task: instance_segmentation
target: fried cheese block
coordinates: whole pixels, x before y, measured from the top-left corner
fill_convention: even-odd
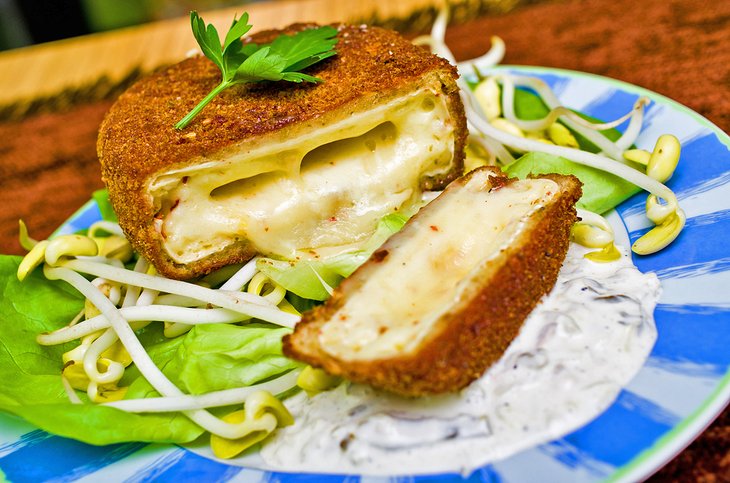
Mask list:
[[[576,218],[575,204],[581,195],[581,183],[573,176],[550,175],[522,180],[510,179],[495,168],[480,168],[451,183],[445,191],[410,220],[401,231],[392,236],[369,260],[339,286],[325,304],[305,313],[292,334],[284,338],[284,353],[328,372],[406,396],[418,396],[459,390],[483,374],[486,369],[498,360],[519,331],[524,320],[543,296],[552,289],[568,248],[570,229]]]
[[[228,264],[245,261],[257,253],[288,259],[322,256],[356,246],[370,237],[382,216],[396,211],[407,212],[418,203],[424,190],[441,189],[462,172],[467,123],[456,85],[457,72],[451,65],[388,30],[364,26],[338,26],[337,55],[305,70],[325,81],[319,84],[278,82],[243,84],[222,92],[182,131],[172,127],[220,81],[220,73],[212,61],[198,55],[138,81],[113,104],[100,129],[97,147],[103,175],[120,224],[132,243],[163,275],[181,280],[194,277]],[[282,32],[290,34],[312,26],[294,25],[282,31],[266,31],[249,38],[257,43],[269,42]]]

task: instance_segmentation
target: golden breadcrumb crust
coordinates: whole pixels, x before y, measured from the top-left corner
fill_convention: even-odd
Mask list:
[[[220,73],[217,67],[205,57],[195,56],[142,79],[121,95],[105,117],[100,129],[97,146],[103,176],[121,226],[134,246],[163,274],[173,278],[191,278],[227,264],[243,261],[254,255],[253,249],[244,241],[210,257],[187,265],[176,264],[162,249],[160,236],[154,228],[154,217],[158,208],[153,206],[145,184],[157,173],[194,163],[204,158],[220,159],[225,152],[250,139],[261,139],[288,127],[293,128],[303,123],[324,125],[336,118],[342,118],[413,90],[425,81],[440,84],[441,92],[449,98],[449,109],[456,128],[454,170],[435,179],[423,179],[422,184],[425,189],[440,189],[461,173],[466,135],[465,118],[455,81],[458,73],[449,63],[413,45],[395,32],[373,27],[339,25],[338,32],[337,55],[309,68],[305,71],[324,80],[321,84],[278,82],[267,82],[239,85],[222,92],[183,130],[174,130],[174,125],[220,82]],[[282,32],[290,34],[313,25],[295,24],[282,31],[266,31],[250,37],[250,41],[261,43],[270,41]]]
[[[576,219],[575,204],[581,195],[581,183],[573,176],[547,175],[540,178],[550,178],[560,186],[560,195],[532,217],[529,225],[510,247],[483,268],[471,288],[434,326],[419,348],[401,356],[365,361],[348,361],[335,358],[324,351],[319,344],[320,329],[324,323],[337,323],[331,318],[349,297],[357,296],[358,277],[369,277],[374,265],[385,263],[392,244],[388,242],[349,278],[344,281],[325,304],[305,313],[292,334],[284,337],[283,350],[286,355],[338,375],[406,396],[419,396],[459,390],[483,374],[487,368],[499,359],[520,330],[522,323],[539,301],[554,285],[568,249],[570,230]],[[483,168],[500,174],[500,178],[492,178],[492,190],[515,182],[492,168]],[[475,171],[451,184],[442,196],[465,185]],[[406,228],[392,237],[407,236]],[[426,216],[427,207],[416,216]]]

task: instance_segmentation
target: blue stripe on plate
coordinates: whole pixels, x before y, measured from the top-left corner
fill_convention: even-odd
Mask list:
[[[582,108],[581,111],[589,116],[607,121],[611,121],[619,118],[631,111],[635,102],[639,96],[635,94],[629,93],[619,90],[612,90],[609,95],[602,96]]]
[[[719,258],[705,262],[692,263],[659,269],[655,273],[663,283],[666,291],[666,285],[676,283],[681,280],[692,279],[699,284],[714,277],[721,277],[730,272],[730,257],[724,258]],[[712,304],[710,304],[692,301],[692,303],[686,304],[673,304],[677,306],[675,310],[682,311],[688,306],[695,306],[702,309],[703,313],[713,309]],[[728,305],[721,305],[714,308],[716,310],[728,309]],[[726,291],[722,290],[723,294],[727,295]],[[722,302],[727,302],[725,297]],[[723,289],[726,287],[719,287]]]
[[[710,307],[684,306],[676,306],[659,304],[655,311],[655,315],[659,336],[651,354],[651,358],[660,358],[667,361],[684,362],[690,361],[695,364],[707,364],[715,368],[713,372],[719,376],[724,375],[730,365],[730,310]]]
[[[597,419],[560,440],[555,443],[567,442],[568,447],[580,448],[580,452],[577,456],[576,464],[580,464],[580,458],[583,453],[590,458],[617,466],[625,464],[649,446],[679,422],[680,418],[649,401],[624,390],[619,395],[616,401]]]
[[[79,231],[88,228],[92,224],[102,219],[100,211],[96,203],[90,203],[83,209],[78,212],[61,227],[59,229],[56,233],[57,235],[77,233]]]
[[[729,147],[721,142],[716,134],[708,131],[707,135],[687,141],[682,147],[680,158],[680,167],[667,184],[678,192],[689,187],[698,185],[718,177],[722,174],[727,172],[730,167],[728,163]],[[697,163],[701,163],[701,166],[690,166],[682,165],[682,159],[690,159]]]
[[[182,449],[164,456],[127,480],[131,482],[154,481],[165,482],[194,481],[206,481],[225,482],[236,476],[243,468],[229,465],[209,459],[187,450]]]
[[[497,469],[492,465],[488,465],[482,468],[481,468],[473,473],[468,481],[478,482],[493,483],[501,483],[503,480],[501,475]],[[472,479],[476,477],[479,479]]]
[[[415,483],[433,483],[437,482],[452,483],[500,483],[504,480],[493,465],[487,465],[476,470],[467,476],[458,474],[448,473],[432,475],[421,475],[413,477],[403,477],[397,479],[398,483],[406,483],[407,481]]]
[[[677,240],[661,251],[650,255],[635,257],[633,261],[642,272],[655,271],[660,272],[668,266],[676,267],[692,265],[697,263],[712,262],[728,256],[728,247],[725,240],[730,232],[730,210],[722,210],[716,212],[694,217],[687,220],[685,228],[680,234]],[[632,243],[649,231],[649,228],[630,232],[629,236]]]
[[[106,446],[93,446],[70,439],[49,435],[44,432],[37,430],[21,437],[20,444],[15,444],[15,450],[0,457],[0,468],[8,481],[22,482],[27,481],[72,481],[94,472],[118,461],[146,446],[146,443],[136,443],[118,444]]]
[[[156,459],[150,464],[141,467],[131,476],[125,480],[125,483],[136,483],[146,481],[152,481],[157,479],[158,475],[162,474],[174,465],[183,455],[186,450],[177,447],[175,450]]]
[[[390,483],[430,483],[434,482],[457,483],[500,483],[503,481],[498,471],[491,464],[476,470],[468,476],[450,473],[430,475],[405,476],[389,477],[365,477],[341,475],[326,475],[283,473],[273,472],[268,474],[265,480],[268,483],[317,483],[321,482],[330,483],[353,483],[363,481],[387,481]]]
[[[693,233],[701,227],[711,226],[714,229],[722,229],[722,227],[717,224],[725,224],[724,228],[730,227],[730,206],[728,209],[724,209],[692,217],[686,221],[686,226],[692,230],[686,230]],[[723,246],[723,243],[718,243],[716,239],[715,242],[705,244],[704,248],[712,248],[718,246]],[[726,246],[725,249],[717,258],[722,258],[729,253]]]
[[[49,437],[49,434],[40,430],[31,430],[31,431],[23,434],[16,440],[0,445],[0,459],[6,455],[26,446],[33,445]]]
[[[521,482],[540,481],[540,483],[561,483],[569,481],[575,481],[588,482],[601,480],[615,471],[614,466],[593,459],[565,441],[556,441],[523,451],[504,460],[494,463],[495,467],[505,482]]]
[[[326,483],[352,483],[357,482],[361,479],[357,476],[337,475],[303,474],[278,472],[271,472],[266,475],[265,481],[268,483],[317,483],[321,482]]]
[[[97,204],[94,202],[92,208],[83,211],[78,217],[73,219],[72,221],[75,226],[83,228],[88,228],[92,224],[102,219],[100,211]]]
[[[680,417],[686,417],[692,414],[713,392],[724,374],[718,374],[718,368],[715,366],[690,362],[677,362],[652,356],[624,389],[654,403],[668,411]]]
[[[563,439],[550,442],[540,446],[539,450],[552,458],[557,462],[563,465],[566,469],[574,474],[587,474],[597,478],[603,478],[610,474],[608,470],[613,470],[614,467],[596,459],[587,453],[582,449]]]
[[[667,184],[677,194],[681,197],[685,196],[693,189],[704,185],[721,177],[729,171],[728,158],[730,148],[721,142],[714,132],[706,130],[704,135],[686,141],[682,147],[679,167]],[[622,205],[619,209],[622,217],[644,212],[644,202],[646,195],[639,194]],[[688,166],[682,160],[691,160],[695,163],[700,162],[701,166]]]

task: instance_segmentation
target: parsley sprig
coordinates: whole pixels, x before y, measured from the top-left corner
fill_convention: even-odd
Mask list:
[[[253,27],[248,22],[249,17],[246,12],[238,19],[234,19],[222,45],[216,28],[211,24],[206,24],[196,11],[192,11],[190,17],[193,34],[204,55],[218,66],[222,74],[222,81],[206,97],[175,125],[176,130],[185,128],[198,113],[214,98],[222,91],[236,84],[264,81],[286,81],[300,83],[305,81],[314,83],[321,82],[319,78],[300,72],[302,70],[320,61],[336,54],[335,47],[337,30],[330,26],[326,26],[304,30],[292,35],[281,35],[268,44],[243,43],[239,40]]]

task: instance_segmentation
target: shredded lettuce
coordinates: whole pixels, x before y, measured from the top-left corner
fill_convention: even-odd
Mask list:
[[[294,262],[262,258],[257,261],[257,268],[269,278],[289,291],[303,298],[320,301],[326,300],[330,295],[328,288],[335,288],[344,277],[329,269],[324,262],[316,260],[305,260]]]
[[[392,213],[382,218],[372,236],[364,245],[362,249],[333,256],[323,260],[282,261],[269,258],[262,258],[257,261],[257,268],[272,280],[291,292],[302,298],[320,301],[326,300],[330,295],[330,290],[351,274],[370,257],[370,255],[390,237],[404,226],[408,219],[405,215],[398,213]]]

